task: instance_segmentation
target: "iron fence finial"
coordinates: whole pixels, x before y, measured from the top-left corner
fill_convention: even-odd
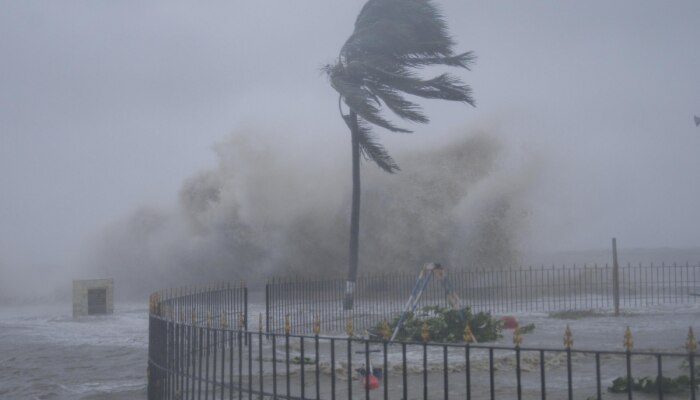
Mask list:
[[[263,329],[263,322],[262,313],[259,313],[258,326],[258,332],[262,333]]]
[[[466,343],[473,343],[475,340],[474,336],[470,327],[469,323],[467,322],[464,329],[463,338]]]
[[[625,330],[624,337],[624,343],[623,343],[625,348],[628,352],[632,350],[634,345],[634,343],[631,331],[629,326],[627,326]]]
[[[567,325],[565,331],[564,337],[564,341],[563,341],[565,349],[571,349],[574,343],[573,338],[572,332],[568,324]]]
[[[422,327],[421,330],[421,337],[425,343],[426,342],[428,341],[430,337],[430,333],[429,328],[427,321],[423,321]]]
[[[688,352],[693,353],[697,350],[697,342],[694,336],[694,332],[693,331],[692,326],[690,326],[688,332],[688,334],[686,344],[686,348]]]
[[[316,314],[313,321],[313,332],[315,336],[318,336],[320,332],[320,322],[318,314]]]
[[[384,340],[387,340],[389,337],[389,328],[388,323],[386,319],[385,318],[382,322],[381,329],[381,333]]]
[[[521,346],[523,340],[522,333],[520,327],[516,327],[513,333],[513,343],[515,346],[517,348]]]

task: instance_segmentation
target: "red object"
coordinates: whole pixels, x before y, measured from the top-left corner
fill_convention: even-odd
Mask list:
[[[514,317],[512,316],[504,316],[500,318],[503,322],[503,328],[506,329],[515,329],[518,327],[518,323]]]
[[[369,388],[370,390],[378,388],[380,385],[378,378],[374,375],[370,374],[366,377],[362,377],[362,382],[364,386]]]

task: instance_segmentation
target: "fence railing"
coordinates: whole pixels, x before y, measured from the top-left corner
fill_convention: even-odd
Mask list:
[[[626,331],[623,351],[575,350],[570,329],[562,333],[564,346],[560,348],[524,347],[519,330],[514,332],[512,346],[469,343],[470,336],[465,332],[466,343],[453,344],[433,343],[426,335],[423,342],[388,342],[386,332],[383,339],[373,340],[354,336],[352,320],[346,321],[346,332],[339,336],[321,335],[322,320],[312,321],[313,333],[291,334],[292,324],[288,319],[282,333],[264,332],[261,319],[256,331],[247,329],[244,307],[246,288],[219,287],[192,293],[187,290],[163,292],[151,296],[149,324],[148,400],[175,399],[357,399],[444,399],[455,398],[478,399],[601,399],[611,391],[628,398],[695,398],[698,390],[698,372],[696,368],[696,341],[689,329],[685,352],[647,352],[634,350],[631,331]],[[377,382],[371,382],[364,371],[372,370]]]
[[[628,309],[653,305],[691,303],[698,302],[700,298],[690,294],[700,290],[700,265],[628,265],[619,267],[591,265],[565,267],[546,266],[509,269],[483,270],[448,270],[448,277],[455,292],[461,299],[462,305],[471,307],[473,311],[508,312],[547,312],[567,310],[615,310],[615,304]],[[266,331],[282,333],[284,317],[289,314],[294,322],[291,327],[293,334],[309,327],[314,317],[319,316],[324,330],[341,332],[347,318],[351,317],[357,330],[373,327],[383,319],[398,314],[404,310],[408,297],[416,283],[417,273],[383,274],[361,277],[357,279],[354,310],[350,314],[341,308],[345,289],[345,279],[328,279],[318,280],[306,279],[272,280],[265,286],[266,312]],[[418,305],[448,305],[441,283],[432,281],[423,294]]]

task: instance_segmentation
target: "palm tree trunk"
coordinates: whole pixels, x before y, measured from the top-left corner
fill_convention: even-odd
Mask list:
[[[349,115],[351,131],[352,161],[352,197],[351,220],[349,254],[349,264],[344,303],[344,310],[352,310],[354,305],[354,292],[357,275],[359,251],[359,229],[360,207],[360,158],[359,137],[357,115],[355,112],[351,111]]]

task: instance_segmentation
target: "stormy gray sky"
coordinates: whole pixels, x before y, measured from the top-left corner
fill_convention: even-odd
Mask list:
[[[247,2],[115,1],[34,1],[2,2],[0,20],[0,274],[21,269],[52,269],[78,262],[90,237],[134,208],[145,204],[168,207],[175,203],[183,180],[216,163],[212,145],[238,129],[257,125],[292,156],[349,165],[348,135],[337,111],[337,96],[318,69],[333,60],[349,33],[363,1],[260,1]],[[613,235],[630,247],[699,247],[700,130],[693,125],[693,114],[700,114],[699,1],[517,1],[473,2],[442,0],[441,5],[459,49],[475,51],[479,59],[472,72],[457,72],[472,86],[479,107],[424,101],[432,122],[408,136],[381,132],[380,136],[391,152],[449,142],[468,129],[483,129],[505,138],[513,158],[535,158],[541,167],[539,183],[529,198],[528,249],[562,250],[606,247]]]

